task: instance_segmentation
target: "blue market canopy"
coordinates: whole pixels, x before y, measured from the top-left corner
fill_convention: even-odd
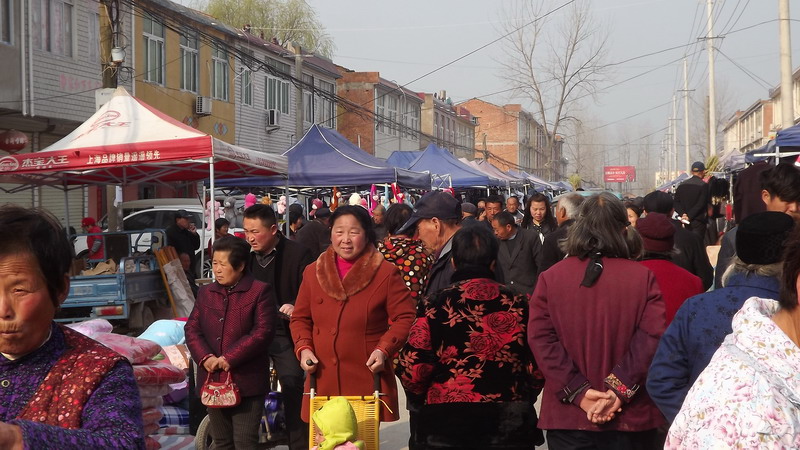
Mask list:
[[[386,161],[390,166],[395,167],[405,168],[410,166],[423,152],[421,149],[417,151],[393,151],[389,157]]]
[[[401,186],[426,189],[430,189],[431,183],[430,174],[393,167],[381,160],[363,151],[334,130],[322,127],[315,124],[306,133],[301,140],[282,155],[288,157],[288,185],[295,187],[357,186],[396,182]],[[231,179],[217,185],[234,186],[282,186],[287,184],[286,180],[271,178]]]
[[[776,145],[779,147],[800,147],[800,125],[796,125],[791,127],[783,129],[778,131],[775,140]]]
[[[439,182],[433,183],[438,187],[475,187],[505,185],[505,183],[461,162],[448,151],[431,143],[406,167],[410,170],[425,171],[438,175]]]
[[[673,187],[679,184],[690,177],[690,175],[684,172],[682,173],[676,178],[658,187],[657,190],[662,191],[669,191]]]

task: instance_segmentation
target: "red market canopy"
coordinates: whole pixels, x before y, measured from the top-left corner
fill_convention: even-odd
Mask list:
[[[44,150],[33,153],[9,155],[0,158],[0,182],[24,184],[47,184],[70,185],[97,184],[129,184],[145,182],[158,182],[162,183],[196,181],[206,179],[254,176],[285,175],[289,172],[286,157],[251,150],[230,144],[184,124],[133,97],[120,86],[110,100],[85,122],[68,135]]]

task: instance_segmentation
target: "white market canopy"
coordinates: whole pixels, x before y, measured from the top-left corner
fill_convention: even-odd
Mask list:
[[[254,176],[285,175],[289,172],[286,157],[251,150],[230,144],[184,124],[133,97],[123,88],[119,86],[110,100],[85,122],[68,135],[40,152],[3,156],[0,160],[0,182],[24,184],[48,184],[67,185],[90,184],[128,184],[146,182],[169,183],[195,181],[206,179]]]

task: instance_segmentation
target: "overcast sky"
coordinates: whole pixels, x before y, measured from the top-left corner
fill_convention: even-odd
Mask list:
[[[502,9],[510,0],[409,0],[393,2],[374,0],[307,0],[334,39],[337,49],[333,59],[337,63],[357,71],[379,71],[383,77],[418,91],[435,92],[444,89],[455,102],[478,96],[498,104],[526,102],[502,94],[490,95],[508,88],[499,76],[499,61],[503,58],[502,43],[496,43],[417,81],[412,81],[500,37]],[[595,18],[609,29],[609,61],[617,62],[652,53],[657,54],[618,65],[602,94],[585,104],[584,118],[598,126],[610,124],[602,129],[610,137],[626,132],[631,138],[657,131],[667,125],[672,97],[676,89],[682,89],[682,62],[676,62],[688,51],[684,48],[668,51],[662,50],[695,42],[706,33],[706,0],[597,0],[591,2]],[[725,56],[718,54],[716,60],[717,89],[730,97],[728,111],[717,112],[725,117],[736,109],[745,109],[759,99],[768,97],[768,88],[779,85],[779,59],[777,14],[778,0],[715,0],[715,34],[724,33],[725,37],[719,45]],[[707,84],[707,55],[698,44],[689,48],[690,89],[697,91],[695,102],[703,102]],[[793,67],[800,67],[800,4],[793,2]],[[552,0],[550,4],[556,8],[569,0]],[[663,136],[662,132],[656,134],[658,142]]]

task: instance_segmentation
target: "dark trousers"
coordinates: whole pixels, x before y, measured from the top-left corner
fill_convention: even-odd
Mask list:
[[[546,430],[546,437],[548,449],[553,450],[648,450],[662,448],[658,446],[657,429],[636,432],[610,431],[597,432],[576,430]]]
[[[208,408],[208,413],[210,420],[210,431],[213,442],[214,448],[218,450],[229,449],[256,449],[258,445],[258,430],[263,412],[264,400],[264,394],[242,398],[241,403],[235,407],[227,408]]]
[[[705,219],[699,220],[692,220],[687,228],[698,236],[700,240],[700,242],[706,245],[706,239],[707,219],[703,218]]]
[[[289,449],[294,450],[305,450],[309,448],[308,424],[302,420],[301,413],[304,385],[304,374],[294,353],[293,344],[289,336],[277,334],[270,347],[269,354],[279,379],[284,400],[285,415],[287,430],[289,437]]]

